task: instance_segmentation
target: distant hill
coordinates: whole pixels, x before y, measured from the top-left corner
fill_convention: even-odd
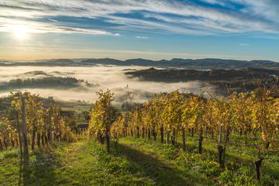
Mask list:
[[[218,80],[227,81],[243,80],[260,79],[265,79],[276,76],[279,76],[279,70],[263,69],[250,68],[237,70],[221,70],[219,69],[215,70],[201,71],[197,70],[179,69],[160,69],[151,68],[144,70],[139,70],[124,72],[127,76],[137,78],[140,80],[148,81],[167,82],[172,82],[191,81],[195,80],[204,81],[220,81]]]
[[[107,58],[105,59],[90,59],[81,61],[80,64],[89,65],[94,65],[92,64],[99,65],[97,64],[109,65],[114,65],[129,66],[133,65],[142,66],[165,67],[179,68],[198,69],[225,69],[246,68],[278,68],[279,70],[279,64],[278,62],[259,60],[249,61],[237,60],[215,59],[181,59],[177,58],[170,60],[161,60],[157,61],[144,59],[138,58],[140,59],[131,59],[123,61],[112,59]]]
[[[4,61],[0,62],[0,66],[44,66],[86,66],[105,65],[128,66],[145,66],[167,68],[176,68],[199,69],[232,69],[255,68],[260,68],[279,69],[279,63],[277,62],[265,60],[256,60],[248,61],[242,60],[220,59],[209,58],[203,59],[184,59],[176,58],[169,60],[157,60],[159,61],[137,58],[139,59],[119,60],[108,58],[101,58],[99,59],[78,59],[80,60],[62,59],[50,60],[30,62],[6,62]]]
[[[136,78],[143,81],[164,82],[179,82],[196,81],[200,81],[207,82],[211,84],[216,85],[222,94],[226,93],[227,88],[234,91],[250,91],[263,86],[267,88],[275,88],[279,90],[279,70],[266,69],[250,68],[234,70],[235,69],[226,70],[222,69],[206,70],[177,69],[160,69],[150,68],[143,70],[138,70],[125,72],[126,75],[131,78]]]
[[[72,77],[60,77],[48,76],[50,77],[46,77],[35,79],[37,78],[19,79],[14,79],[7,82],[1,82],[0,85],[0,91],[4,91],[17,89],[30,88],[41,88],[60,89],[80,88],[93,87],[91,86],[97,86],[92,84],[91,84],[86,81],[77,79]]]

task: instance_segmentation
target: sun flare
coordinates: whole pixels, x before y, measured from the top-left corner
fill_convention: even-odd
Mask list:
[[[27,26],[23,25],[14,25],[12,28],[12,32],[15,38],[15,39],[19,40],[23,40],[28,39],[30,35],[30,31],[28,30],[30,30]]]

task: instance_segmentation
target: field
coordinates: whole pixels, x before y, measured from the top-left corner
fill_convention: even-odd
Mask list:
[[[117,146],[114,142],[112,148],[112,153],[107,153],[101,145],[92,140],[82,139],[77,142],[71,143],[60,143],[43,150],[36,150],[31,153],[30,168],[29,172],[19,179],[20,172],[18,155],[16,150],[12,149],[8,151],[1,152],[0,157],[0,181],[2,185],[17,185],[20,180],[27,185],[131,185],[274,185],[279,184],[279,157],[275,155],[270,155],[263,165],[263,177],[260,184],[256,181],[252,155],[252,151],[244,148],[238,151],[232,146],[228,153],[228,167],[224,170],[220,169],[216,159],[216,152],[214,152],[214,147],[210,140],[205,144],[205,152],[201,155],[197,153],[195,146],[197,139],[188,137],[188,152],[184,152],[181,148],[166,144],[142,139],[128,138],[121,138]]]

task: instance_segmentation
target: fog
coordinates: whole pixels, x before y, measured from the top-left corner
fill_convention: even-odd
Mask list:
[[[45,76],[75,77],[75,78],[87,81],[92,84],[97,85],[86,89],[76,88],[62,90],[45,88],[43,89],[20,89],[22,90],[38,94],[43,97],[53,97],[58,100],[69,101],[81,101],[92,102],[96,100],[96,92],[101,89],[110,89],[115,95],[115,102],[121,102],[125,98],[128,92],[132,92],[134,102],[143,102],[155,93],[168,92],[179,90],[182,92],[190,93],[201,95],[207,92],[214,94],[214,87],[202,82],[197,81],[173,83],[166,83],[142,81],[135,79],[128,78],[125,74],[126,71],[145,69],[149,67],[127,66],[105,66],[83,67],[62,67],[18,66],[14,67],[0,67],[0,83],[9,81],[13,79],[36,78],[41,78]],[[8,96],[10,91],[0,90],[0,96]],[[45,75],[42,73],[33,73],[36,71],[41,71],[46,73]]]

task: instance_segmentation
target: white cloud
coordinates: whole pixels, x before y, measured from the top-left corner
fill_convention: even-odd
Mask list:
[[[63,33],[67,34],[74,33],[78,33],[94,35],[104,35],[119,36],[119,34],[117,33],[112,33],[107,31],[95,29],[88,29],[73,27],[55,25],[55,24],[46,23],[31,21],[23,21],[4,18],[0,18],[0,32],[10,32],[15,26],[19,26],[23,25],[28,28],[27,32],[32,33],[38,34],[49,33]]]
[[[75,25],[59,25],[49,17],[62,16],[85,18],[99,18],[111,23],[121,24],[113,29],[133,31],[162,31],[186,34],[198,34],[235,33],[252,32],[279,33],[279,3],[275,0],[203,0],[204,2],[226,6],[232,3],[238,3],[245,6],[239,11],[223,11],[219,9],[210,8],[180,1],[156,0],[58,0],[1,0],[0,5],[0,17],[8,17],[15,20],[28,19],[24,21],[36,21],[40,24],[46,24],[43,22],[48,22],[48,27],[51,23],[51,29],[68,33],[81,33],[103,35],[112,35],[119,36],[119,34],[110,32],[112,28],[108,26],[101,29],[94,28],[82,28]],[[128,17],[120,17],[115,13],[120,13],[125,14],[134,12],[138,11],[143,14],[145,19]],[[49,29],[43,29],[38,25],[38,30],[44,31]],[[9,22],[1,23],[1,25],[11,23]]]

